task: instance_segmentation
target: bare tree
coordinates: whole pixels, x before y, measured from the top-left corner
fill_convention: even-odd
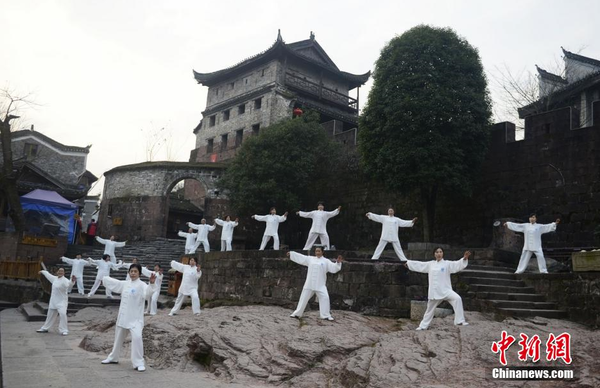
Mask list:
[[[9,215],[17,232],[25,231],[25,222],[17,188],[17,182],[19,175],[19,170],[15,168],[13,163],[11,121],[19,118],[20,116],[16,114],[18,109],[23,105],[33,105],[31,98],[31,93],[21,96],[12,91],[7,88],[0,89],[0,140],[1,144],[3,161],[2,168],[0,172],[0,192],[1,196],[0,205],[2,209],[6,202],[9,207]]]

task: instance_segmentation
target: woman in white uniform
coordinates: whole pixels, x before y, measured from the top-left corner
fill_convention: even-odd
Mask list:
[[[341,210],[341,205],[336,210],[328,212],[324,211],[324,203],[319,202],[317,210],[309,212],[298,211],[296,214],[304,218],[308,218],[312,219],[312,225],[309,233],[308,238],[303,250],[310,250],[318,238],[320,239],[320,243],[324,246],[326,251],[330,249],[330,243],[328,234],[326,229],[327,221],[331,218],[337,216]]]
[[[278,231],[279,223],[285,222],[287,218],[288,212],[281,216],[276,215],[276,208],[272,207],[270,210],[270,214],[262,216],[260,215],[254,215],[251,217],[257,221],[266,222],[266,227],[261,244],[259,250],[264,250],[268,241],[269,241],[272,236],[273,239],[273,250],[279,250],[279,242]]]
[[[142,331],[144,326],[144,309],[145,301],[150,298],[156,288],[155,281],[156,277],[152,275],[149,280],[150,284],[148,285],[140,280],[141,268],[140,264],[132,264],[129,269],[130,280],[121,281],[107,276],[103,277],[103,285],[112,291],[121,294],[121,301],[115,328],[115,339],[112,351],[105,360],[101,364],[115,364],[119,362],[121,349],[128,331],[131,336],[131,361],[134,369],[141,372],[145,371]]]
[[[105,246],[104,254],[105,254],[109,255],[112,263],[116,265],[117,261],[115,254],[115,248],[119,247],[123,247],[126,245],[126,241],[124,242],[120,242],[114,241],[115,239],[115,235],[111,236],[109,240],[103,239],[99,237],[95,237],[97,241]]]
[[[216,225],[210,225],[206,224],[206,219],[202,219],[200,224],[194,224],[190,222],[187,222],[188,227],[197,230],[196,237],[196,241],[194,250],[195,252],[202,243],[205,252],[210,252],[210,245],[208,239],[208,233],[213,231],[216,229]]]
[[[98,267],[96,279],[94,284],[90,292],[87,296],[89,298],[93,296],[99,287],[102,283],[102,279],[106,276],[110,276],[110,269],[119,270],[122,263],[116,264],[112,263],[109,254],[103,254],[103,260],[95,260],[88,258],[89,263]],[[109,289],[105,287],[105,293],[108,299],[112,298],[112,293]]]
[[[90,266],[91,264],[87,261],[82,258],[81,254],[77,254],[75,259],[71,259],[64,256],[60,259],[67,264],[72,266],[71,275],[76,278],[76,283],[78,292],[80,295],[84,295],[83,270],[85,266]]]
[[[398,258],[402,261],[407,261],[407,259],[403,252],[398,236],[398,227],[412,227],[417,220],[415,217],[412,221],[404,220],[394,216],[394,209],[390,207],[388,210],[388,215],[377,215],[370,212],[365,215],[371,220],[382,224],[382,231],[380,241],[371,260],[378,260],[388,243],[391,243]]]
[[[232,251],[232,240],[233,232],[234,228],[238,226],[239,218],[232,222],[230,216],[226,216],[224,221],[218,218],[214,220],[216,224],[222,226],[221,243],[221,251]]]
[[[190,258],[189,265],[185,265],[175,261],[171,261],[171,267],[179,272],[183,273],[183,278],[178,293],[178,295],[173,308],[169,314],[169,316],[175,316],[180,309],[186,296],[190,296],[192,301],[192,309],[194,315],[199,315],[201,311],[198,290],[198,281],[202,274],[201,270],[199,265],[196,265],[196,261],[194,258]]]
[[[289,316],[293,318],[300,318],[303,314],[308,302],[315,293],[319,303],[320,318],[332,321],[334,320],[330,312],[330,301],[326,285],[327,273],[336,273],[340,271],[342,266],[343,257],[340,255],[335,263],[324,257],[322,248],[318,247],[315,250],[315,256],[307,256],[294,252],[288,252],[287,255],[293,261],[301,265],[308,267],[306,280],[296,310]]]
[[[181,231],[178,232],[178,236],[186,239],[185,250],[185,254],[193,254],[195,253],[196,245],[196,240],[197,234],[193,233],[193,229],[189,227],[188,233]]]
[[[465,320],[463,307],[461,298],[457,293],[453,291],[451,284],[451,274],[459,272],[467,267],[471,251],[464,252],[464,257],[457,261],[447,261],[443,259],[444,253],[443,248],[439,247],[434,250],[435,260],[424,262],[408,260],[403,264],[409,269],[416,272],[427,273],[429,282],[428,293],[428,301],[427,308],[422,321],[416,330],[426,330],[429,326],[432,320],[437,306],[444,300],[448,301],[453,308],[455,314],[454,325],[469,325]]]
[[[39,272],[41,274],[45,276],[52,285],[51,295],[48,307],[48,311],[46,320],[44,324],[37,332],[42,333],[47,333],[49,329],[53,326],[56,320],[57,316],[59,316],[59,324],[58,328],[60,333],[65,336],[68,335],[68,323],[67,319],[68,297],[68,291],[74,284],[76,280],[76,276],[72,276],[70,281],[64,276],[65,272],[63,268],[59,268],[57,272],[57,277],[44,270]]]
[[[155,285],[156,283],[156,289],[152,295],[151,299],[148,303],[145,313],[147,313],[153,316],[157,314],[157,301],[160,294],[162,284],[163,276],[163,270],[159,264],[155,264],[154,271],[151,271],[147,268],[142,268],[142,274],[150,278],[153,274],[156,278]]]

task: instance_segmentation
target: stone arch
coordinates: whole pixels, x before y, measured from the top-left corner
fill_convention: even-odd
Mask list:
[[[100,235],[118,235],[121,239],[138,240],[165,236],[169,211],[168,204],[168,196],[173,187],[183,179],[193,179],[199,182],[206,192],[206,199],[219,199],[219,193],[216,189],[216,184],[226,165],[218,163],[158,162],[148,162],[137,164],[120,166],[106,172],[103,199],[100,211]]]

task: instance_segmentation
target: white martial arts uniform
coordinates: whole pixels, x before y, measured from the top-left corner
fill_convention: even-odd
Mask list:
[[[222,227],[221,242],[221,251],[232,251],[232,245],[233,229],[238,226],[238,222],[232,221],[224,221],[217,218],[214,222]]]
[[[180,231],[179,230],[178,235],[178,236],[186,238],[185,250],[185,254],[193,254],[195,253],[196,245],[196,233],[188,233]]]
[[[338,273],[341,269],[342,263],[334,263],[324,257],[319,258],[314,256],[307,256],[294,252],[290,252],[290,259],[297,263],[308,267],[306,280],[296,309],[291,315],[297,317],[302,316],[307,305],[312,296],[316,294],[319,302],[320,318],[325,319],[331,318],[330,309],[330,301],[326,285],[327,273]]]
[[[456,273],[466,268],[469,261],[463,258],[457,261],[447,261],[443,259],[439,261],[435,260],[424,262],[408,260],[407,263],[409,269],[416,272],[428,273],[428,279],[429,283],[428,292],[428,302],[427,309],[421,322],[419,328],[424,330],[428,328],[433,318],[435,312],[435,308],[444,300],[448,301],[454,309],[455,316],[454,321],[454,325],[464,324],[465,320],[462,299],[457,293],[452,290],[451,279],[451,274]]]
[[[316,210],[309,212],[298,211],[299,216],[305,218],[310,218],[313,220],[306,244],[303,250],[310,250],[319,237],[321,244],[325,246],[325,250],[330,250],[330,242],[326,227],[328,219],[337,216],[339,213],[339,209],[336,210],[328,212],[320,210]]]
[[[175,261],[171,261],[171,267],[179,272],[183,273],[183,277],[174,306],[169,315],[175,315],[180,309],[186,296],[190,296],[192,301],[192,309],[194,314],[200,314],[201,310],[200,306],[200,302],[198,294],[198,281],[203,273],[197,270],[197,267],[193,267]]]
[[[280,216],[271,214],[262,216],[258,215],[251,216],[257,221],[266,222],[266,227],[261,244],[259,250],[264,250],[268,241],[272,236],[273,240],[273,250],[279,250],[279,242],[278,231],[279,223],[285,222],[287,218],[285,215]]]
[[[149,270],[145,267],[142,267],[142,274],[149,278],[153,275],[152,274],[156,275],[155,286],[156,284],[156,289],[153,293],[150,300],[149,299],[147,307],[145,311],[151,315],[156,315],[157,311],[157,301],[160,294],[162,282],[164,275],[158,272]]]
[[[102,282],[102,279],[106,276],[110,276],[110,269],[116,270],[120,269],[121,264],[117,265],[109,261],[101,260],[97,260],[89,259],[90,263],[98,267],[97,275],[93,286],[88,295],[88,297],[93,296],[99,287]],[[105,288],[105,293],[107,297],[112,297],[112,293],[109,288]]]
[[[378,215],[368,212],[367,217],[371,220],[382,224],[382,231],[379,243],[371,260],[378,260],[383,251],[388,243],[392,244],[395,252],[401,261],[407,261],[407,259],[403,252],[398,236],[398,227],[412,227],[415,222],[401,219],[397,217],[386,215]]]
[[[120,352],[128,330],[131,335],[131,360],[134,368],[145,367],[142,335],[142,331],[144,326],[144,312],[145,300],[150,299],[152,294],[156,288],[155,284],[147,284],[138,279],[134,281],[130,280],[122,281],[106,276],[102,280],[105,287],[114,292],[121,294],[121,301],[115,328],[115,339],[112,351],[106,359],[110,362],[118,362],[120,357]]]
[[[115,248],[119,247],[124,247],[126,244],[126,242],[120,242],[103,239],[99,237],[95,237],[97,241],[105,246],[104,254],[108,254],[111,258],[111,262],[116,265],[117,261],[115,254]]]
[[[71,281],[65,277],[57,277],[44,270],[40,272],[52,283],[52,288],[51,295],[48,307],[48,311],[46,321],[39,331],[48,331],[54,324],[58,314],[59,318],[59,332],[65,336],[68,332],[67,312],[68,304],[68,290],[74,285]]]
[[[541,242],[541,234],[552,232],[556,230],[556,223],[544,224],[519,223],[507,222],[506,224],[509,229],[516,232],[522,232],[524,235],[524,244],[518,267],[515,273],[519,274],[525,272],[532,254],[536,255],[537,260],[540,273],[548,273],[545,260],[542,249]]]
[[[76,277],[76,283],[78,292],[80,295],[84,295],[83,270],[85,266],[89,266],[91,265],[87,260],[83,259],[72,259],[62,256],[61,260],[67,264],[72,266],[71,275]]]
[[[187,225],[191,228],[197,230],[195,248],[194,250],[195,252],[202,243],[205,252],[210,252],[210,245],[208,239],[208,233],[216,229],[216,225],[200,224],[194,224],[188,221]]]

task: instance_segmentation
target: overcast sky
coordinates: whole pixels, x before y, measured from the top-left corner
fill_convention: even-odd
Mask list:
[[[491,83],[499,68],[508,68],[515,74],[535,70],[534,64],[553,71],[561,60],[561,48],[600,59],[600,1],[436,1],[249,1],[45,0],[0,0],[0,45],[2,52],[0,63],[0,87],[32,94],[38,106],[21,110],[21,127],[30,127],[67,145],[84,146],[92,143],[87,168],[98,177],[115,166],[146,161],[147,138],[159,132],[168,140],[154,159],[187,161],[196,141],[192,131],[199,121],[206,104],[207,88],[196,84],[191,71],[209,72],[228,67],[271,46],[279,30],[287,43],[309,38],[310,30],[341,70],[361,74],[373,68],[382,47],[393,37],[419,24],[452,28],[478,48]],[[370,81],[361,91],[361,101],[365,101],[371,85]],[[494,87],[490,85],[495,104],[500,102]],[[497,119],[506,119],[500,108],[496,108]],[[93,191],[97,194],[102,188],[101,182]]]

